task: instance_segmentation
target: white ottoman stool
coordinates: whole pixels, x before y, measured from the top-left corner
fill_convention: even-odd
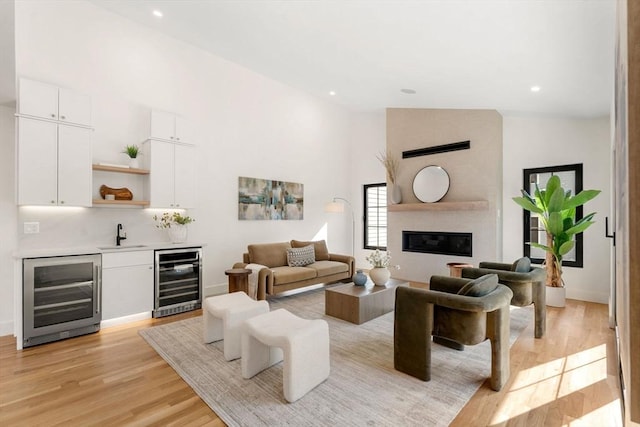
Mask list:
[[[255,316],[269,312],[269,305],[267,301],[256,301],[247,296],[245,292],[233,292],[233,293],[210,297],[206,298],[203,309],[204,342],[209,343],[224,339],[224,356],[227,361],[239,358],[241,355],[241,325],[245,320]]]
[[[300,318],[283,309],[279,309],[274,311],[248,319],[243,325],[242,342],[242,357],[241,362],[242,374],[244,378],[250,378],[273,365],[283,360],[283,386],[285,399],[289,402],[294,402],[325,380],[329,376],[330,368],[330,358],[329,331],[327,322],[321,319],[311,320]]]

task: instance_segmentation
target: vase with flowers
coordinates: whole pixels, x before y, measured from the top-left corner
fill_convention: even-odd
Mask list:
[[[156,227],[162,229],[166,229],[172,243],[184,243],[187,239],[187,225],[195,221],[196,220],[186,215],[183,215],[178,212],[168,213],[170,212],[165,212],[160,216],[154,215],[153,218],[156,222]]]
[[[391,275],[389,268],[391,259],[391,255],[389,251],[383,252],[377,249],[365,258],[370,263],[372,267],[369,271],[369,276],[376,286],[385,286]],[[395,266],[396,269],[399,269],[399,266]]]

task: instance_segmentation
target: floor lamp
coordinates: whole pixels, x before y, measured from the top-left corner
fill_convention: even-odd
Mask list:
[[[334,197],[333,200],[325,205],[325,212],[332,213],[343,213],[345,202],[349,207],[351,212],[352,220],[352,256],[355,257],[355,219],[353,207],[349,201],[343,198],[339,197]],[[338,202],[340,199],[343,203]]]

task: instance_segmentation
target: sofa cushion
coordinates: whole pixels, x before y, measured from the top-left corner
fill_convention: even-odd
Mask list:
[[[268,267],[272,267],[287,266],[287,249],[291,248],[290,242],[283,242],[281,243],[255,244],[248,245],[248,251],[251,264],[252,263],[264,265]]]
[[[479,297],[487,295],[498,287],[498,278],[497,274],[488,274],[471,281],[462,287],[458,293],[460,295],[475,297]]]
[[[309,245],[301,248],[293,248],[287,249],[287,263],[289,267],[302,267],[311,264],[315,262],[315,253],[313,245]]]
[[[312,264],[306,266],[310,268],[316,269],[318,277],[322,277],[345,272],[349,272],[349,265],[345,263],[341,262],[333,261],[317,261]]]
[[[315,252],[315,259],[319,261],[329,260],[329,252],[325,240],[313,241],[302,241],[292,240],[290,245],[294,248],[298,248],[306,246],[313,244]]]
[[[529,273],[531,269],[531,262],[529,258],[527,257],[523,257],[518,259],[512,264],[511,270],[514,272],[523,273]]]
[[[283,266],[279,267],[272,268],[272,271],[274,279],[274,285],[282,285],[314,278],[317,276],[317,272],[315,269],[306,267],[294,267]]]

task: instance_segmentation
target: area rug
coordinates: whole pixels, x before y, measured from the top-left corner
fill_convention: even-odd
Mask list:
[[[295,314],[305,318],[321,318],[329,322],[331,354],[331,372],[329,378],[298,401],[291,403],[285,402],[282,390],[282,362],[249,379],[242,379],[240,360],[228,362],[224,360],[222,342],[203,344],[202,316],[141,330],[140,334],[178,373],[228,426],[316,426],[325,425],[348,426],[447,426],[490,375],[490,343],[486,341],[479,345],[468,347],[462,352],[434,344],[432,348],[432,379],[427,383],[393,369],[393,312],[360,325],[356,325],[324,315],[324,289],[270,300],[271,309],[285,308]],[[525,308],[513,308],[511,319],[511,345],[532,319],[533,305]]]

